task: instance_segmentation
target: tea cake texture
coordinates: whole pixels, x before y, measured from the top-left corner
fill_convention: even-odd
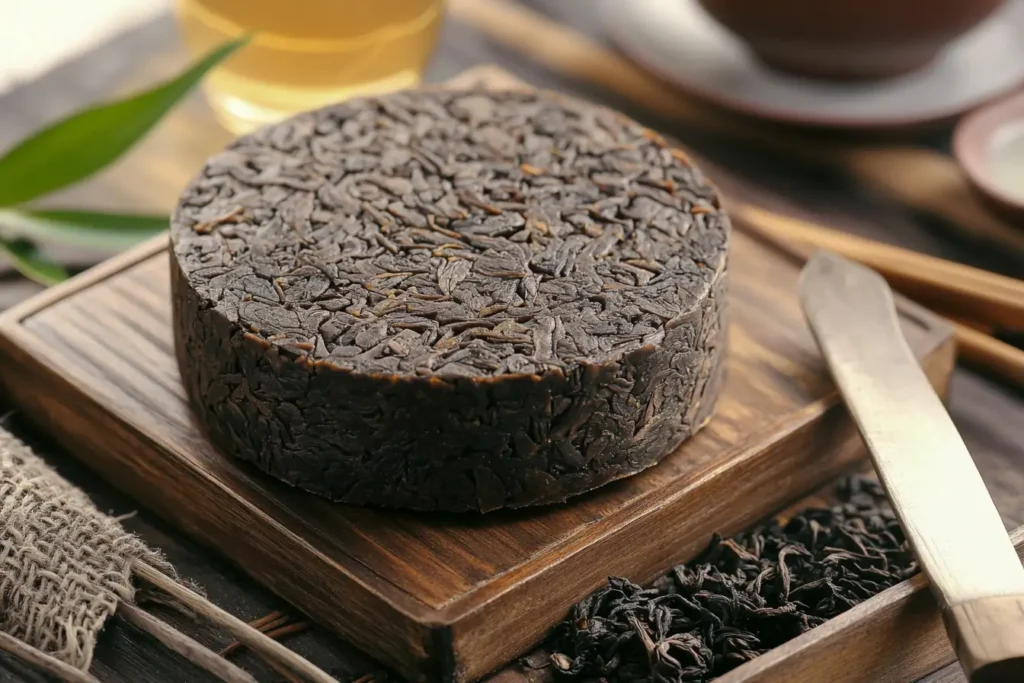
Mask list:
[[[199,422],[220,450],[251,462],[281,480],[338,501],[425,510],[480,511],[557,502],[654,465],[708,420],[719,392],[725,339],[728,221],[715,190],[688,159],[652,132],[612,110],[548,92],[423,89],[351,101],[294,117],[241,138],[210,160],[184,191],[172,220],[171,271],[177,353],[186,391]]]

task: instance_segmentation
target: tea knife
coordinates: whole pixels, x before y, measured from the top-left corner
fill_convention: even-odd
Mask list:
[[[1024,570],[977,469],[959,433],[908,346],[900,328],[891,291],[880,274],[829,252],[817,252],[807,262],[800,276],[800,297],[806,318],[842,396],[864,440],[889,499],[939,603],[949,637],[964,670],[971,682],[1024,681]]]

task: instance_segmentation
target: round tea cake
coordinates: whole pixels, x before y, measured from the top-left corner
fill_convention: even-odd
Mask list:
[[[723,353],[728,222],[715,190],[685,156],[644,127],[608,109],[546,92],[420,90],[349,102],[301,115],[242,138],[212,159],[184,191],[172,222],[172,283],[177,351],[186,390],[198,419],[218,447],[291,484],[339,501],[426,510],[483,511],[560,501],[657,463],[710,417],[720,385]]]

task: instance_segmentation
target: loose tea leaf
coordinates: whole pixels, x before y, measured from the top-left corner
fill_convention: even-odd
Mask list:
[[[773,521],[727,540],[716,536],[702,555],[689,564],[680,565],[645,589],[622,578],[609,578],[607,586],[574,607],[571,617],[557,626],[548,644],[553,669],[562,680],[627,682],[704,683],[838,615],[866,599],[914,575],[919,569],[880,485],[872,479],[857,477],[842,480],[837,487],[837,506],[804,510],[782,525]]]
[[[20,204],[84,179],[114,161],[142,137],[211,69],[247,42],[249,38],[245,37],[221,45],[177,77],[159,86],[126,99],[91,108],[71,116],[39,132],[16,146],[0,158],[0,207]]]
[[[0,234],[9,239],[19,238],[35,241],[50,242],[106,249],[123,249],[137,243],[141,240],[167,229],[169,222],[168,216],[121,214],[74,210],[26,210],[0,209]]]

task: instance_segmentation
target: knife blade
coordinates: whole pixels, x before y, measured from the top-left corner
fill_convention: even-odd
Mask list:
[[[800,276],[800,299],[813,335],[870,454],[887,495],[939,603],[954,648],[971,682],[1024,681],[1024,571],[990,495],[955,425],[911,351],[901,331],[890,287],[879,274],[830,252],[818,252],[809,259]]]

